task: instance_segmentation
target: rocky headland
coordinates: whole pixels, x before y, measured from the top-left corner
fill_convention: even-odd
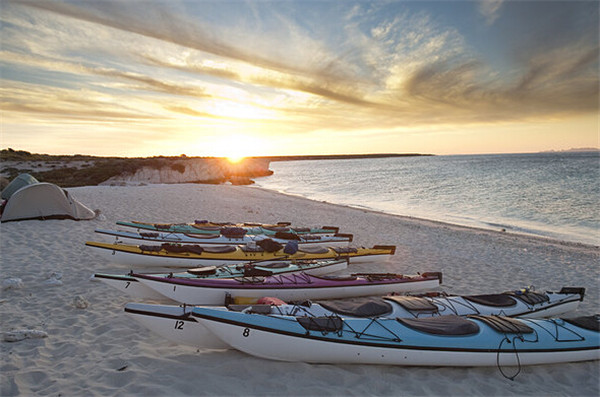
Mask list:
[[[85,156],[86,155],[59,156],[43,154],[34,154],[24,151],[18,151],[11,149],[5,149],[0,152],[0,184],[5,184],[21,173],[29,173],[41,182],[48,182],[64,187],[103,185],[133,185],[156,184],[199,183],[219,184],[228,183],[237,185],[254,183],[252,178],[271,175],[273,171],[269,170],[270,158],[246,158],[234,163],[224,158],[208,157],[188,157],[184,155],[177,157],[126,158]]]
[[[270,175],[273,173],[269,169],[270,161],[266,159],[246,158],[236,163],[232,163],[225,159],[217,158],[191,158],[189,159],[175,159],[160,167],[144,166],[134,171],[120,174],[100,183],[100,185],[128,185],[151,184],[196,183],[224,183],[229,182],[235,185],[245,185],[254,183],[251,178]]]

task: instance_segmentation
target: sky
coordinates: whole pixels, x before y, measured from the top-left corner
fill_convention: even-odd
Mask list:
[[[53,0],[2,0],[0,7],[0,147],[37,153],[137,157],[162,155],[227,156],[381,153],[430,153],[434,154],[517,153],[599,146],[599,1],[374,1],[306,0],[302,1],[174,0],[61,1]]]

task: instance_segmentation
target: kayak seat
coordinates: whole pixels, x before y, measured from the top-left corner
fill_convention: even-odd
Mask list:
[[[326,309],[339,315],[344,315],[356,317],[375,317],[387,315],[392,312],[392,305],[380,298],[366,297],[350,301],[346,299],[342,300],[336,300],[320,301],[316,302]]]
[[[474,322],[459,316],[453,315],[448,315],[446,316],[442,316],[422,318],[396,318],[397,321],[406,326],[417,331],[430,334],[454,336],[471,335],[479,332],[479,326]]]
[[[335,332],[340,331],[343,327],[343,322],[341,318],[337,317],[297,317],[296,319],[300,325],[308,331]]]
[[[519,292],[512,291],[504,293],[514,297],[530,305],[534,305],[547,302],[549,301],[549,297],[543,293],[533,291],[525,292]]]
[[[561,319],[564,321],[573,325],[586,329],[598,332],[600,332],[600,315],[593,315],[591,316],[584,316],[573,318],[567,318]]]
[[[283,245],[269,238],[268,239],[264,239],[257,242],[256,241],[256,245],[260,247],[264,250],[268,252],[275,252],[281,250],[283,247]]]
[[[312,277],[321,279],[325,280],[346,281],[352,281],[356,280],[358,276],[356,275],[311,275]]]
[[[518,303],[507,294],[491,294],[489,295],[478,295],[464,296],[463,298],[474,303],[488,306],[499,307],[510,307],[514,306]]]
[[[317,235],[308,234],[304,234],[302,235],[297,237],[297,239],[302,241],[305,242],[309,242],[314,241],[323,240],[323,236]]]
[[[274,263],[270,263],[264,264],[259,265],[260,267],[272,269],[276,269],[290,267],[291,264],[288,262],[278,262]]]
[[[240,246],[243,252],[264,252],[264,250],[262,247],[258,246],[257,246],[242,245]]]
[[[237,227],[225,227],[221,229],[220,228],[220,232],[224,237],[231,238],[242,238],[247,232],[247,230],[243,228]]]
[[[234,246],[215,246],[213,247],[206,247],[205,246],[204,251],[208,253],[228,253],[236,251],[236,247]]]
[[[144,245],[140,245],[139,248],[141,251],[152,252],[160,252],[162,248],[161,246]]]
[[[262,226],[262,230],[263,229],[274,232],[289,232],[290,230],[290,228],[286,227],[268,226]]]
[[[174,225],[170,224],[154,224],[153,226],[157,229],[161,230],[165,230],[169,229]]]
[[[243,273],[243,277],[247,277],[260,276],[262,277],[269,276],[273,275],[273,272],[269,270],[257,268],[253,266],[247,266],[249,267],[245,267]]]
[[[387,296],[382,299],[392,301],[398,304],[408,311],[419,312],[437,313],[439,309],[436,305],[426,298],[414,296],[396,296]]]
[[[523,322],[519,320],[512,318],[501,316],[468,315],[467,317],[479,320],[483,322],[490,327],[495,330],[502,333],[509,334],[515,333],[518,334],[527,334],[532,333],[535,331]]]
[[[214,239],[219,237],[219,235],[214,234],[208,235],[200,234],[184,233],[184,235],[190,237],[190,238],[201,239],[206,239],[206,240],[210,239]]]
[[[352,253],[356,253],[359,251],[355,248],[351,247],[333,247],[333,249],[336,253],[341,254]]]
[[[226,307],[230,310],[236,312],[240,312],[244,311],[246,313],[261,314],[265,315],[267,314],[271,314],[271,304],[265,304],[243,305],[237,305],[233,304]]]
[[[172,253],[180,253],[187,252],[187,250],[186,246],[177,244],[169,243],[164,243],[160,246],[166,251]]]
[[[221,229],[221,228],[217,226],[201,226],[196,224],[192,224],[191,226],[196,229],[204,231],[211,231],[209,232],[220,231]]]
[[[319,254],[326,253],[330,250],[326,249],[328,248],[315,246],[316,247],[300,247],[298,250],[298,251],[311,254]]]
[[[159,235],[159,233],[149,232],[139,232],[140,236],[145,237],[158,237]]]
[[[188,253],[201,254],[204,250],[203,248],[197,245],[181,245],[165,243],[160,246],[165,250],[170,253]]]
[[[273,236],[278,239],[293,240],[300,240],[300,237],[296,234],[289,232],[282,231],[274,233],[276,234]]]
[[[186,270],[189,273],[195,275],[206,275],[215,274],[217,269],[216,266],[208,266],[204,267],[200,267]]]

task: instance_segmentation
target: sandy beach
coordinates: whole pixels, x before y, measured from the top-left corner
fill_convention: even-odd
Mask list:
[[[128,268],[111,266],[84,246],[86,240],[108,241],[93,231],[97,228],[116,229],[116,220],[135,220],[155,222],[191,222],[195,220],[276,222],[285,221],[304,226],[337,225],[342,232],[354,233],[354,245],[392,244],[398,246],[394,256],[374,265],[351,265],[348,270],[407,273],[442,271],[444,276],[443,291],[470,294],[499,292],[533,285],[539,290],[559,290],[562,286],[585,287],[588,293],[574,316],[600,313],[600,251],[598,247],[456,226],[425,220],[390,215],[299,198],[248,186],[179,184],[130,187],[104,186],[73,188],[67,190],[89,208],[101,210],[101,217],[91,221],[60,220],[14,222],[1,224],[1,279],[19,278],[23,284],[4,284],[0,301],[0,331],[4,334],[20,330],[42,331],[32,337],[15,342],[1,341],[0,396],[180,396],[203,395],[228,396],[381,396],[596,396],[600,395],[600,361],[525,367],[514,381],[504,378],[497,368],[429,368],[353,365],[319,365],[269,361],[252,357],[236,351],[200,350],[171,343],[152,333],[127,317],[122,308],[132,299],[105,285],[88,281],[96,271],[129,272]]]

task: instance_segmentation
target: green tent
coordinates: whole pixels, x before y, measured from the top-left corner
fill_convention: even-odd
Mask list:
[[[17,191],[21,189],[22,187],[27,186],[33,184],[39,183],[39,181],[35,178],[29,174],[23,173],[16,177],[10,184],[6,186],[6,188],[2,190],[1,197],[2,199],[7,200]]]

